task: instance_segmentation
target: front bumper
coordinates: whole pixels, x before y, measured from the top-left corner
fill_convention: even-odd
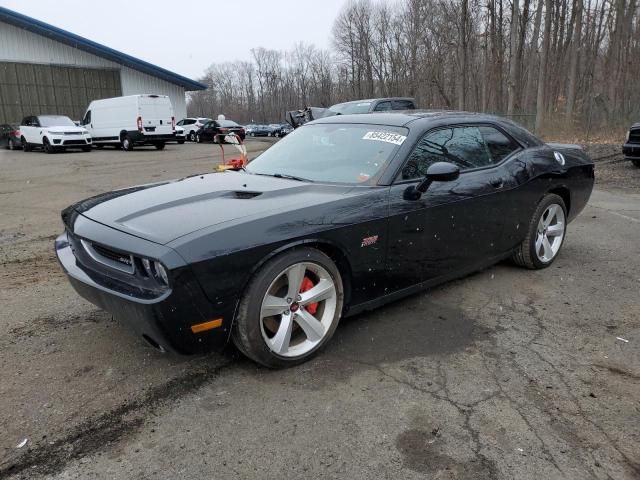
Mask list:
[[[636,143],[632,144],[631,143],[627,143],[623,145],[623,153],[626,159],[632,159],[630,160],[640,159],[640,144]]]
[[[125,323],[138,335],[142,337],[151,345],[161,350],[184,354],[196,353],[221,348],[227,343],[235,307],[235,303],[226,304],[221,302],[215,306],[208,300],[188,266],[181,267],[171,271],[172,280],[171,287],[161,294],[153,297],[135,295],[135,288],[130,292],[124,291],[118,280],[88,265],[84,265],[74,251],[74,244],[66,232],[56,238],[55,245],[56,255],[71,284],[78,294],[96,306],[111,313],[115,318]],[[222,327],[198,333],[191,332],[191,326],[218,318],[223,318]]]
[[[61,135],[49,134],[50,140],[53,146],[58,147],[64,147],[71,148],[76,147],[78,148],[90,146],[92,145],[92,138],[88,135]]]

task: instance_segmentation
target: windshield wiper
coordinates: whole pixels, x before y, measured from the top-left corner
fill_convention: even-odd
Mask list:
[[[304,178],[291,175],[278,173],[274,173],[272,176],[277,178],[281,178],[294,180],[304,182],[311,182],[311,180]]]
[[[287,174],[277,173],[270,174],[268,173],[261,173],[253,172],[249,170],[244,170],[248,173],[256,175],[265,176],[271,176],[271,177],[287,179],[304,182],[313,182],[312,180]]]

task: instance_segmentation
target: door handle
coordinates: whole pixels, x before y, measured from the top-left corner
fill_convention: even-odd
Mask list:
[[[504,184],[504,182],[503,178],[497,178],[490,180],[490,185],[495,188],[502,188]]]

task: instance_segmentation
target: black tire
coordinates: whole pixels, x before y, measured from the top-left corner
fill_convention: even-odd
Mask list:
[[[154,145],[157,150],[163,150],[165,147],[165,143],[163,142],[158,142],[160,143],[155,143]]]
[[[82,151],[85,152],[91,152],[92,148],[91,146],[84,146],[86,147],[82,147]]]
[[[124,135],[121,140],[121,148],[126,151],[132,151],[134,146],[133,142],[130,136],[128,135]]]
[[[52,154],[55,153],[55,149],[54,148],[51,144],[47,137],[44,137],[43,140],[43,148],[44,152],[48,154]]]
[[[197,134],[195,135],[196,143],[202,143],[202,140],[199,134]]]
[[[14,150],[18,150],[20,148],[12,138],[9,138],[8,141],[7,148],[12,151]]]
[[[268,261],[254,276],[247,287],[239,304],[232,330],[232,339],[237,348],[249,358],[262,365],[269,368],[285,368],[300,364],[308,360],[324,348],[333,335],[338,325],[343,308],[344,294],[342,279],[339,271],[335,264],[327,255],[313,248],[297,248],[283,253]],[[275,354],[267,345],[262,334],[260,312],[263,299],[270,285],[285,269],[301,262],[314,263],[325,269],[331,276],[334,283],[337,301],[333,320],[324,337],[313,349],[298,357],[285,357]]]
[[[633,159],[632,161],[633,165],[639,168],[640,168],[640,159]]]
[[[566,206],[562,198],[555,194],[546,194],[539,203],[534,213],[528,226],[526,237],[517,249],[513,253],[512,260],[518,265],[530,269],[541,269],[546,268],[554,262],[560,252],[566,236],[567,220],[567,213]],[[564,213],[564,231],[561,243],[557,251],[551,260],[546,262],[541,260],[536,252],[536,239],[538,231],[538,224],[542,216],[550,205],[554,204],[559,205]]]
[[[188,137],[189,141],[194,142],[196,142],[196,135],[194,131],[191,131]]]
[[[250,132],[249,136],[251,137],[255,137],[255,133],[254,132]]]
[[[21,141],[23,150],[25,152],[29,152],[33,149],[32,148],[28,143],[24,137],[21,137]]]

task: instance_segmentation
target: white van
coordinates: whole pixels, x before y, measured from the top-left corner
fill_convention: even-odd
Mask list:
[[[166,141],[175,140],[175,117],[173,108],[169,97],[164,95],[145,94],[119,97],[91,101],[81,124],[90,132],[94,144],[97,148],[101,148],[105,145],[121,146],[124,150],[132,150],[135,145],[153,145],[160,150],[164,148]]]

